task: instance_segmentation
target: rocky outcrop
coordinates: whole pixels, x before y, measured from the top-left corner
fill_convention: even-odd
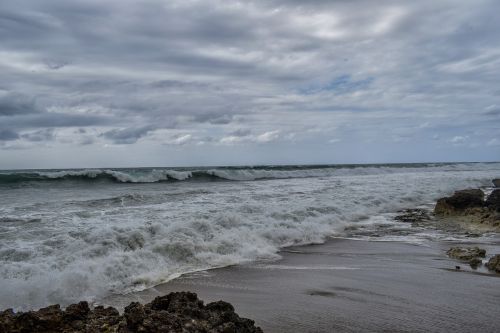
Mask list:
[[[464,213],[472,208],[481,208],[485,206],[484,197],[484,192],[479,189],[467,189],[465,190],[456,191],[451,197],[445,197],[438,200],[435,207],[434,212],[437,215],[453,215],[460,214]]]
[[[496,178],[498,179],[493,179],[492,182],[495,187],[500,187],[500,178]]]
[[[500,273],[500,254],[498,254],[490,258],[490,259],[486,265],[486,267],[490,270],[492,270],[498,273]]]
[[[489,210],[497,212],[500,212],[500,189],[495,189],[488,197],[485,203],[485,206],[488,207]]]
[[[466,190],[456,191],[452,196],[439,199],[436,204],[434,210],[434,215],[436,218],[437,225],[441,224],[450,227],[454,225],[460,229],[476,231],[482,232],[487,231],[500,231],[500,189],[495,189],[484,201],[484,192],[479,189],[468,189]]]
[[[480,258],[484,258],[486,254],[486,251],[477,247],[451,247],[446,253],[449,257],[468,263],[471,267],[475,268],[480,265],[481,265],[482,261]]]
[[[66,332],[88,333],[93,332],[116,332],[121,333],[144,332],[171,332],[242,333],[258,333],[263,331],[255,326],[252,320],[240,317],[235,313],[232,305],[222,301],[215,302],[204,305],[202,301],[198,299],[196,294],[188,292],[175,292],[164,296],[155,298],[151,303],[144,305],[134,302],[127,306],[122,316],[115,308],[98,306],[92,309],[84,302],[73,304],[62,310],[59,305],[53,305],[36,311],[22,312],[15,313],[11,308],[0,313],[0,333],[24,333],[35,332],[39,333]]]

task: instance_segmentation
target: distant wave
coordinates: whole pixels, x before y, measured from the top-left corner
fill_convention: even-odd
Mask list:
[[[269,179],[301,178],[352,175],[362,175],[422,171],[422,169],[429,169],[429,171],[467,171],[473,169],[498,169],[498,163],[472,163],[450,164],[402,164],[368,165],[290,166],[248,167],[226,167],[207,169],[176,170],[172,169],[122,169],[118,170],[108,169],[93,169],[21,172],[17,171],[6,171],[0,172],[0,184],[13,184],[27,182],[73,181],[108,181],[120,183],[149,183],[192,180],[205,181],[247,181]]]

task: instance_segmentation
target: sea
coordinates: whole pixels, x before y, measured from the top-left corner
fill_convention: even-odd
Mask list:
[[[62,170],[0,170],[0,308],[30,309],[57,303],[64,305],[81,300],[96,302],[112,294],[123,294],[144,289],[171,280],[183,274],[219,267],[280,259],[280,249],[289,246],[321,243],[332,237],[356,237],[371,240],[401,241],[423,244],[431,238],[461,237],[432,230],[402,233],[381,233],[381,230],[406,227],[392,218],[400,209],[433,205],[436,199],[464,188],[489,188],[492,178],[500,178],[500,163],[423,163],[417,164],[247,166],[235,167],[70,169]],[[352,234],[357,229],[365,232]]]

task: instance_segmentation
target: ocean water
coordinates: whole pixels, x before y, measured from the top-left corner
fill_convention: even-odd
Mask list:
[[[112,293],[124,293],[149,287],[189,272],[259,260],[279,259],[279,249],[285,246],[323,242],[329,236],[344,236],[352,226],[379,222],[392,223],[385,216],[400,209],[429,203],[458,189],[490,186],[492,178],[500,178],[500,163],[463,163],[453,164],[287,166],[196,168],[174,168],[0,171],[0,308],[13,307],[19,309],[35,308],[54,303],[66,304],[84,299],[95,301]]]

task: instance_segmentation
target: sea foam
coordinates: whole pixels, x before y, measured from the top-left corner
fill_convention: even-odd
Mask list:
[[[257,169],[209,169],[202,171],[208,175],[231,181],[184,181],[196,176],[196,170],[151,169],[138,171],[88,170],[42,171],[32,172],[54,180],[69,177],[98,177],[104,173],[122,181],[116,182],[38,182],[1,188],[0,197],[3,204],[0,212],[0,307],[34,308],[51,303],[67,304],[81,299],[98,300],[111,293],[124,293],[149,287],[189,272],[259,260],[274,260],[279,258],[279,250],[287,246],[323,242],[328,236],[342,236],[346,227],[369,223],[375,216],[424,203],[431,203],[438,197],[466,187],[487,186],[500,170],[499,164],[465,164],[416,167],[323,168]],[[171,177],[178,180],[172,183],[156,182]]]

